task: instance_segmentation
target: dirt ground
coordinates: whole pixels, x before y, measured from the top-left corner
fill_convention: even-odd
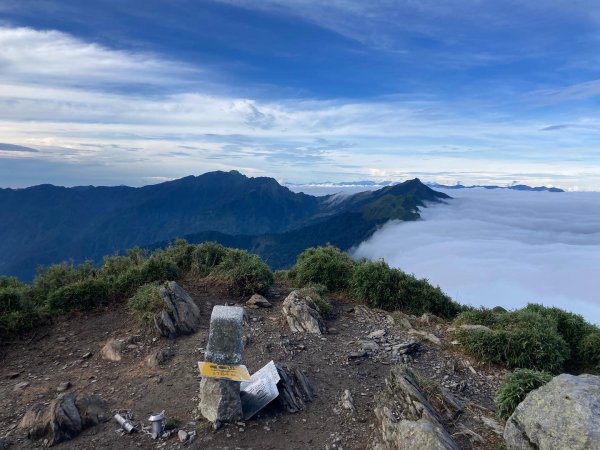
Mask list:
[[[392,344],[418,339],[421,345],[410,364],[421,376],[444,386],[464,403],[464,410],[457,420],[448,419],[444,425],[464,449],[494,449],[503,439],[494,431],[493,396],[505,374],[504,370],[479,364],[456,351],[445,325],[434,320],[410,318],[410,323],[417,329],[441,338],[440,346],[410,331],[400,317],[353,304],[341,298],[332,298],[336,316],[326,322],[330,333],[320,336],[291,333],[282,317],[281,303],[291,289],[277,284],[267,297],[273,304],[273,308],[247,309],[245,361],[251,374],[271,360],[300,368],[306,373],[316,390],[317,396],[303,411],[291,415],[271,404],[252,419],[213,431],[208,423],[200,418],[197,410],[199,377],[197,363],[202,360],[207,341],[210,312],[215,304],[243,304],[246,299],[232,298],[225,289],[203,281],[183,281],[182,286],[189,292],[203,312],[203,326],[196,334],[171,340],[159,337],[153,330],[142,328],[129,313],[125,305],[112,305],[105,309],[60,319],[53,324],[2,349],[0,356],[0,437],[5,436],[15,449],[43,447],[43,443],[28,441],[17,427],[27,408],[35,403],[51,401],[57,394],[57,387],[66,381],[71,384],[70,390],[83,394],[94,394],[107,401],[112,410],[132,411],[135,421],[144,421],[153,413],[165,410],[167,417],[178,420],[180,429],[197,432],[192,444],[180,444],[176,431],[170,438],[154,440],[146,433],[117,434],[118,425],[113,419],[86,430],[74,440],[56,445],[57,449],[324,449],[365,449],[375,429],[374,398],[382,389],[392,361],[390,349]],[[121,361],[111,362],[100,358],[100,348],[110,338],[126,339],[127,344]],[[377,339],[380,349],[365,357],[349,358],[349,354],[358,350],[359,341],[375,330],[385,330],[385,336]],[[144,360],[150,352],[161,347],[171,347],[176,354],[167,364],[157,369],[150,369]],[[340,407],[341,396],[347,388],[354,398],[355,412],[351,412]],[[21,382],[29,383],[25,388],[14,389]]]

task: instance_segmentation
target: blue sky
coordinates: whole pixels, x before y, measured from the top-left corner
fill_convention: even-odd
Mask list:
[[[90,184],[146,184],[207,171],[237,169],[249,175],[272,176],[284,182],[402,179],[417,176],[427,181],[508,184],[515,181],[535,185],[554,185],[569,189],[600,191],[600,2],[587,0],[509,1],[456,0],[356,1],[270,0],[238,1],[149,0],[141,1],[95,0],[0,0],[0,186],[24,186],[48,182],[65,185]]]

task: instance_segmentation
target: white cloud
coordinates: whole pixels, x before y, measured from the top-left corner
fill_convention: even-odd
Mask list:
[[[407,223],[390,223],[357,248],[356,256],[372,258],[384,258],[388,263],[439,285],[450,295],[462,303],[492,307],[498,305],[516,309],[531,301],[555,306],[581,314],[588,320],[600,324],[600,279],[597,274],[600,263],[600,193],[540,193],[476,190],[449,191],[455,198],[446,205],[434,205],[422,210],[423,221]]]
[[[34,148],[38,153],[0,151],[0,158],[21,158],[92,165],[126,173],[133,163],[144,167],[145,175],[169,178],[217,169],[247,168],[250,173],[265,173],[297,182],[312,181],[298,166],[310,168],[310,176],[336,181],[369,177],[389,177],[394,179],[445,172],[444,178],[434,181],[505,182],[504,177],[537,184],[559,179],[564,187],[600,188],[597,143],[597,117],[569,118],[570,127],[540,132],[551,124],[537,120],[515,120],[473,105],[448,104],[433,98],[422,100],[394,97],[367,100],[288,98],[273,100],[233,96],[228,86],[219,86],[210,70],[194,67],[153,54],[112,49],[78,39],[66,33],[0,26],[0,134],[2,142]],[[186,155],[169,153],[181,145],[201,148]],[[143,183],[141,178],[122,180],[135,184]],[[477,117],[469,112],[478,109]]]

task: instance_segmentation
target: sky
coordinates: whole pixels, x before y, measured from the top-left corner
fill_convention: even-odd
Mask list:
[[[250,176],[271,176],[282,182],[299,183],[354,180],[402,180],[415,177],[438,183],[551,185],[571,190],[600,190],[600,2],[595,0],[497,1],[469,0],[328,0],[204,0],[0,0],[0,187],[21,187],[43,183],[66,185],[143,185],[213,170],[238,170]]]
[[[453,198],[446,204],[431,205],[421,210],[422,222],[390,222],[357,248],[353,255],[375,259],[382,258],[393,266],[431,281],[460,303],[487,307],[502,306],[508,309],[520,308],[529,303],[540,303],[580,314],[588,321],[600,325],[600,279],[597,274],[600,266],[600,192],[571,192],[559,193],[500,190],[484,190],[480,188],[448,191]]]

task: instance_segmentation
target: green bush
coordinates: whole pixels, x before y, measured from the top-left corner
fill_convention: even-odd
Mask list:
[[[516,408],[525,398],[529,392],[538,388],[551,381],[552,376],[549,372],[538,371],[527,369],[516,369],[513,373],[509,374],[497,393],[494,400],[495,402],[498,416],[503,419],[508,419],[512,414]]]
[[[569,358],[570,350],[563,338],[553,328],[532,324],[528,327],[515,327],[511,329],[504,329],[487,331],[475,329],[459,330],[456,335],[459,342],[468,353],[492,363],[503,364],[511,368],[526,368],[559,372],[562,368],[565,361]]]
[[[469,309],[462,312],[455,318],[454,323],[457,325],[467,324],[476,325],[483,325],[492,328],[498,325],[500,315],[506,312],[505,310],[502,312],[498,312],[491,309],[484,308]]]
[[[349,288],[352,296],[372,307],[376,307],[389,310],[396,309],[403,309],[399,297],[399,288],[401,280],[401,275],[399,271],[388,266],[383,260],[377,261],[361,260],[356,266],[352,274]]]
[[[222,245],[214,242],[206,242],[196,246],[192,252],[191,257],[190,269],[193,274],[197,276],[206,276],[217,266],[223,261],[229,250]]]
[[[0,289],[9,288],[19,288],[25,286],[25,284],[23,283],[15,277],[4,276],[0,276]]]
[[[242,296],[256,293],[265,294],[274,281],[273,274],[268,265],[261,260],[258,256],[239,249],[230,249],[225,255],[220,262],[209,274],[216,278],[226,279],[231,285],[232,294]]]
[[[579,356],[580,354],[582,370],[589,373],[600,374],[600,332],[593,332],[584,337],[580,343],[578,349]]]
[[[87,261],[79,266],[71,264],[64,263],[52,265],[47,267],[40,267],[32,284],[31,294],[35,303],[42,305],[50,295],[59,289],[74,283],[80,282],[94,275],[94,267],[92,261]]]
[[[193,256],[196,246],[192,244],[187,243],[187,241],[183,239],[178,239],[163,250],[155,252],[155,256],[160,251],[162,257],[173,262],[182,272],[190,272],[193,260]]]
[[[5,287],[0,289],[0,314],[11,312],[20,311],[23,309],[23,305],[25,293],[25,289],[22,287]]]
[[[329,245],[322,247],[314,247],[306,250],[300,254],[293,269],[295,274],[295,282],[299,285],[303,286],[311,282],[321,284],[327,287],[331,291],[343,289],[349,285],[355,263],[350,256],[337,248]]]
[[[134,295],[128,299],[128,306],[141,321],[149,323],[153,323],[154,317],[166,306],[160,295],[161,284],[157,283],[149,283],[151,284],[146,284],[137,289]]]
[[[104,279],[99,279],[89,278],[58,289],[52,292],[49,296],[47,302],[51,311],[64,312],[73,309],[89,309],[108,303],[109,285]]]
[[[431,285],[427,279],[418,279],[412,275],[401,272],[401,276],[398,295],[398,307],[404,306],[407,312],[419,315],[426,313],[430,313],[448,319],[454,318],[458,314],[465,308],[455,302],[438,287]]]

